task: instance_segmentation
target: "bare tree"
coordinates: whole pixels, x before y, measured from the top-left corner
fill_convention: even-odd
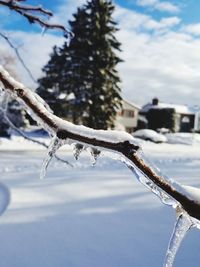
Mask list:
[[[164,176],[148,162],[145,159],[141,152],[141,148],[135,142],[132,136],[126,133],[111,131],[95,130],[82,126],[78,126],[63,120],[50,112],[44,102],[40,99],[38,95],[33,92],[22,84],[18,82],[1,66],[0,69],[0,75],[1,87],[7,92],[15,96],[19,101],[25,105],[28,110],[32,112],[33,116],[39,124],[50,132],[53,137],[51,144],[48,150],[48,156],[43,166],[42,176],[45,176],[45,171],[51,159],[55,154],[58,148],[66,143],[77,142],[77,150],[81,150],[83,146],[87,146],[91,147],[94,157],[98,157],[100,150],[109,150],[116,154],[119,159],[137,176],[139,181],[149,188],[151,192],[157,195],[162,202],[175,208],[177,212],[177,219],[165,260],[164,266],[169,267],[173,265],[174,258],[181,242],[188,230],[193,227],[200,227],[200,189],[182,185],[172,180],[168,179]],[[26,18],[32,23],[37,23],[48,28],[55,28],[67,31],[59,25],[51,25],[43,21],[36,16],[29,12],[38,12],[49,16],[51,13],[40,7],[36,7],[21,5],[20,0],[12,1],[0,1],[0,5],[9,7]]]

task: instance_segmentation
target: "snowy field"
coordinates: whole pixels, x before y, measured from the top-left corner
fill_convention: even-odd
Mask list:
[[[175,212],[171,207],[165,206],[155,196],[139,183],[130,171],[121,163],[101,156],[97,162],[96,166],[91,166],[91,159],[89,153],[85,152],[80,156],[80,160],[76,162],[73,158],[71,149],[62,150],[60,155],[75,165],[72,168],[55,160],[51,162],[46,179],[40,181],[39,174],[45,152],[43,148],[18,138],[14,138],[10,141],[6,139],[0,139],[0,172],[1,182],[7,185],[11,193],[11,199],[8,209],[0,218],[0,267],[149,267],[161,267],[175,220]],[[181,144],[154,144],[150,142],[142,142],[144,152],[161,170],[165,174],[183,183],[200,187],[200,143],[194,143],[189,145]],[[188,233],[184,240],[176,258],[175,267],[200,267],[200,231],[194,229]]]

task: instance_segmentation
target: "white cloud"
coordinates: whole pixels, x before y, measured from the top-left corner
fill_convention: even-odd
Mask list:
[[[150,7],[157,10],[171,13],[176,13],[180,11],[179,7],[177,5],[173,4],[168,1],[152,0],[137,0],[137,4],[141,6],[148,7]]]
[[[51,21],[54,22],[59,23],[64,25],[68,25],[68,21],[72,19],[72,14],[74,14],[76,12],[77,8],[81,6],[87,2],[84,0],[75,0],[77,1],[71,0],[63,0],[59,6],[58,7]]]
[[[178,25],[181,21],[182,20],[178,17],[167,17],[169,18],[165,18],[161,19],[160,23],[166,27],[172,27]]]
[[[167,17],[169,18],[164,18],[159,21],[158,21],[151,19],[147,20],[145,25],[143,25],[145,29],[154,30],[161,30],[165,29],[169,30],[168,29],[177,25],[181,22],[180,18],[176,17]]]
[[[142,24],[149,25],[147,22],[152,24],[150,28],[160,28],[163,23],[166,27],[166,31],[161,33],[156,30],[156,34],[152,34],[147,31],[141,31],[136,27],[132,27],[127,23],[125,23],[123,18],[129,18],[130,23],[135,20],[136,16],[134,11],[131,16],[131,11],[124,9],[116,13],[124,12],[122,17],[118,16],[119,22],[122,30],[118,32],[118,38],[121,42],[123,51],[121,56],[125,61],[118,67],[122,78],[123,94],[125,97],[141,104],[151,100],[155,96],[159,97],[161,100],[170,102],[190,104],[200,104],[200,95],[198,94],[200,82],[200,40],[193,37],[185,32],[179,32],[173,31],[170,27],[180,22],[179,18],[174,18],[167,20],[163,18],[161,21],[156,21],[151,18],[144,19],[144,15],[137,14],[137,21],[140,29]]]
[[[182,28],[182,30],[190,34],[200,36],[200,23],[195,23],[197,24],[190,24]]]
[[[178,6],[175,5],[170,3],[171,2],[158,2],[155,6],[154,5],[155,9],[162,11],[164,11],[172,13],[176,13],[180,11],[179,7],[178,9]]]
[[[119,6],[118,5],[115,12],[115,16],[116,20],[120,23],[121,30],[125,29],[134,30],[154,30],[167,29],[177,25],[181,22],[180,18],[173,16],[175,17],[169,17],[163,18],[160,20],[156,20],[151,17],[151,16],[143,14],[138,13]]]

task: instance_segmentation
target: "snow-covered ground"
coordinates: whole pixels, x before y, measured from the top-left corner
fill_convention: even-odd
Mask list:
[[[19,137],[13,137],[11,140],[0,138],[0,172],[1,182],[7,185],[11,193],[11,199],[8,209],[0,218],[0,267],[7,267],[138,267],[161,267],[175,220],[175,211],[171,208],[160,203],[157,197],[140,184],[129,170],[121,163],[102,156],[98,160],[96,166],[91,166],[91,159],[88,152],[84,152],[77,163],[73,158],[72,151],[69,147],[61,151],[61,156],[74,164],[73,168],[54,160],[52,161],[48,170],[46,179],[40,180],[39,175],[45,151],[42,147],[26,141]],[[185,184],[200,187],[200,143],[196,142],[188,144],[154,144],[150,142],[141,141],[144,152],[161,170],[165,174]],[[200,262],[199,246],[200,242],[200,231],[193,229],[185,238],[176,258],[175,267],[200,267]]]

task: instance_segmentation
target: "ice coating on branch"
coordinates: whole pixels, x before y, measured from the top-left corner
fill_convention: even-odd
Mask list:
[[[50,162],[55,155],[55,154],[59,148],[63,145],[63,142],[56,137],[53,137],[48,149],[46,158],[45,159],[43,162],[40,174],[40,179],[41,179],[45,178],[46,172]]]
[[[189,215],[182,211],[178,216],[175,224],[173,232],[171,237],[166,255],[166,256],[163,267],[172,267],[177,252],[179,248],[181,243],[189,229],[192,227],[192,223],[190,218]]]
[[[146,163],[149,167],[150,165],[152,170],[166,181],[169,181],[170,183],[176,191],[187,197],[189,199],[197,203],[200,203],[200,189],[195,187],[183,185],[177,182],[172,179],[170,179],[165,175],[163,175],[161,171],[151,162],[144,156],[141,150],[140,152],[140,156],[145,163]],[[174,204],[174,208],[176,208],[177,203],[173,198],[169,196],[162,190],[157,186],[150,180],[149,182],[152,184],[152,191],[157,194],[157,190],[164,194],[161,194],[162,198],[161,199],[164,204],[168,204],[168,203],[173,206],[173,202]],[[140,175],[142,174],[140,173],[142,172],[138,171]],[[171,200],[172,202],[171,204],[170,204]]]
[[[134,174],[140,183],[144,185],[146,187],[152,192],[160,199],[163,204],[167,205],[172,206],[175,208],[176,208],[177,204],[176,200],[174,199],[166,193],[160,188],[144,174],[135,166],[128,160],[124,157],[120,157],[120,161],[124,163]]]

